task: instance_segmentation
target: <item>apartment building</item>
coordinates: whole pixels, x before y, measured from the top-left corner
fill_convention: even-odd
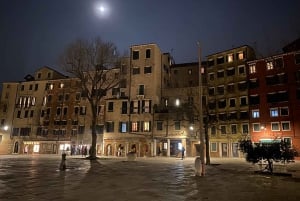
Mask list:
[[[294,45],[290,45],[285,49],[290,51],[284,53],[248,62],[249,86],[249,105],[250,117],[249,121],[250,125],[250,133],[252,141],[265,143],[282,140],[288,143],[292,147],[296,149],[299,154],[300,148],[300,111],[299,107],[300,103],[300,52],[290,48]]]
[[[247,61],[255,59],[255,54],[253,49],[246,45],[240,47],[234,48],[207,56],[207,79],[208,101],[207,109],[206,113],[208,114],[209,121],[210,149],[210,155],[213,157],[240,157],[240,154],[238,150],[238,141],[248,136],[249,134],[248,91],[246,65]]]

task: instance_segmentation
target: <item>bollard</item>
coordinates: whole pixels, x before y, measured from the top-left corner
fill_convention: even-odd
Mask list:
[[[203,176],[203,167],[202,162],[200,157],[198,157],[200,156],[196,157],[195,162],[195,175],[198,176]]]
[[[66,168],[66,153],[63,153],[62,156],[60,166],[60,170],[65,170]]]

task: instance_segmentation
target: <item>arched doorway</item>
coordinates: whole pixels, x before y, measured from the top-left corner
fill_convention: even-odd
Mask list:
[[[13,153],[19,153],[19,143],[17,142],[15,142],[14,146]]]
[[[112,145],[110,144],[108,144],[106,150],[107,150],[106,154],[107,156],[111,156],[112,154]]]

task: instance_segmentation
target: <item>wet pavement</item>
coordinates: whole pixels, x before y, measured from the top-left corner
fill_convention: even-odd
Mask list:
[[[139,158],[135,161],[126,161],[126,158],[100,158],[96,161],[92,161],[86,160],[79,156],[68,156],[66,163],[68,168],[64,171],[59,170],[60,156],[43,155],[25,156],[10,155],[8,156],[0,156],[0,201],[15,200],[36,200],[40,201],[47,200],[62,200],[73,201],[90,200],[113,201],[142,201],[174,201],[187,200],[191,201],[198,200],[224,201],[231,200],[239,201],[258,200],[256,201],[281,200],[296,201],[300,200],[300,161],[288,166],[288,172],[293,176],[280,176],[264,175],[253,173],[258,167],[244,161],[244,159],[212,159],[212,166],[206,166],[206,174],[203,178],[195,176],[194,167],[194,158],[187,158],[183,160],[176,158],[163,158],[159,157],[151,158]]]

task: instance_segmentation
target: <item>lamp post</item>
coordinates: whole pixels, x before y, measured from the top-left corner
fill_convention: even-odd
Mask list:
[[[203,106],[202,99],[203,90],[202,87],[202,77],[201,58],[201,49],[200,44],[201,43],[197,42],[198,48],[198,58],[199,76],[199,88],[198,86],[199,94],[199,133],[199,138],[200,147],[199,145],[200,151],[200,159],[202,172],[201,170],[201,176],[204,176],[205,170],[205,163],[204,146],[205,142],[203,128],[203,111],[202,104]],[[197,158],[196,157],[195,163],[197,162]],[[196,167],[196,164],[195,165]]]

